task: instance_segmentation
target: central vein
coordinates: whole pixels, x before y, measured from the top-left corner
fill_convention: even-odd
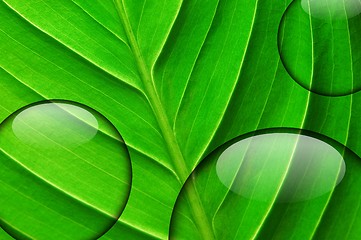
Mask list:
[[[135,57],[136,62],[141,79],[144,85],[145,91],[152,109],[154,113],[167,146],[167,149],[171,158],[173,165],[181,183],[184,183],[187,179],[189,175],[189,170],[188,170],[182,153],[174,133],[169,122],[162,103],[156,90],[152,76],[145,62],[130,24],[129,19],[124,8],[122,0],[114,0],[115,5],[124,28],[126,32],[129,43]],[[203,239],[211,240],[214,239],[214,234],[204,209],[193,178],[191,178],[190,183],[185,189],[192,212],[195,223]]]

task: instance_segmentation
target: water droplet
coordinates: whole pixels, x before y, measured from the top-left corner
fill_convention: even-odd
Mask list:
[[[294,0],[289,6],[283,15],[279,29],[278,36],[278,46],[282,62],[290,75],[298,84],[308,90],[321,95],[332,96],[341,96],[357,92],[361,89],[361,72],[357,70],[361,68],[361,48],[359,48],[359,44],[361,37],[361,2],[357,0],[350,0],[346,1],[336,0]]]
[[[216,239],[252,239],[259,230],[258,228],[275,204],[283,204],[285,208],[290,208],[287,212],[291,217],[296,215],[292,211],[302,212],[302,218],[307,219],[324,211],[323,204],[327,204],[330,196],[346,175],[346,165],[342,153],[347,150],[341,145],[316,133],[307,133],[291,129],[269,129],[246,135],[248,137],[241,137],[227,143],[217,149],[203,160],[186,182],[179,195],[172,215],[170,231],[170,239],[181,239],[186,236],[192,236],[192,239],[203,239],[201,228],[194,217],[194,213],[200,212],[192,207],[189,195],[197,193],[205,213],[206,220],[213,230]],[[271,220],[275,225],[279,221],[284,221],[277,216]],[[313,209],[309,212],[303,208]]]
[[[0,203],[0,226],[16,239],[97,239],[114,225],[124,208],[129,195],[131,182],[131,166],[128,152],[123,140],[116,129],[106,118],[96,111],[86,106],[68,101],[47,101],[31,105],[19,110],[7,118],[0,126]]]

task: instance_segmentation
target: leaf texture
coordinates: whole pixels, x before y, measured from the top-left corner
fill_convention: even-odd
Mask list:
[[[83,0],[45,1],[31,0],[27,1],[5,0],[0,2],[0,91],[3,97],[0,102],[0,119],[3,120],[18,109],[31,103],[46,99],[64,99],[84,104],[98,111],[113,123],[121,134],[130,152],[133,173],[131,194],[125,210],[117,223],[102,239],[167,239],[173,207],[184,182],[198,164],[212,151],[231,139],[254,130],[278,127],[301,128],[325,135],[348,147],[356,153],[360,153],[358,118],[360,114],[358,93],[341,97],[329,97],[317,95],[306,90],[293,80],[285,69],[279,54],[277,40],[292,36],[277,36],[282,17],[291,1],[232,0],[180,1],[150,0],[134,1],[122,0],[87,1]],[[271,201],[265,208],[260,221],[250,227],[257,229],[249,238],[271,235],[276,239],[303,239],[334,236],[358,236],[358,205],[356,177],[345,178],[345,186],[311,209],[306,203],[286,213]],[[188,228],[188,239],[194,239],[198,233],[200,219],[186,218],[198,211],[206,216],[204,226],[212,222],[213,213],[206,199],[200,199],[200,205],[184,211],[182,220]],[[253,210],[238,209],[246,222],[251,222],[257,212],[258,205],[253,205]],[[304,214],[309,211],[315,213],[307,225],[300,225],[297,213]],[[189,195],[199,200],[196,192],[202,189],[202,183]],[[357,162],[352,162],[350,168],[355,165],[351,175],[357,175]],[[276,220],[279,225],[275,229],[271,222]],[[219,192],[219,200],[227,193]],[[316,67],[313,72],[321,71],[321,67]],[[230,231],[238,226],[228,226]],[[291,227],[286,222],[294,222]],[[342,198],[343,205],[338,206]],[[352,191],[356,194],[345,194]]]

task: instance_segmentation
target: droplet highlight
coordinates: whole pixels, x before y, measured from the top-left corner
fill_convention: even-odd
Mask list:
[[[301,5],[304,11],[311,16],[316,18],[325,19],[339,20],[343,20],[355,17],[361,13],[361,4],[359,0],[301,0]]]
[[[96,134],[98,130],[98,122],[94,115],[85,109],[78,106],[64,103],[45,103],[39,105],[33,106],[26,109],[19,113],[15,118],[12,124],[13,131],[17,138],[26,144],[35,145],[43,147],[57,147],[57,144],[74,147],[75,146],[91,140]]]
[[[304,88],[310,91],[321,95],[330,96],[342,96],[354,93],[361,89],[361,72],[357,70],[361,68],[361,48],[359,48],[359,44],[361,37],[361,1],[351,0],[346,1],[334,0],[294,0],[288,7],[283,16],[279,27],[278,36],[278,49],[284,66],[291,77],[300,85]]]
[[[97,239],[114,225],[125,207],[129,195],[131,183],[131,166],[128,150],[122,138],[114,126],[100,113],[86,106],[75,102],[54,100],[36,103],[21,109],[7,118],[0,126],[0,226],[15,239]]]
[[[277,198],[282,201],[289,202],[305,201],[322,195],[331,191],[342,179],[345,173],[345,163],[341,154],[334,148],[328,144],[315,138],[303,135],[288,133],[269,133],[248,138],[235,143],[225,150],[220,156],[216,165],[216,170],[220,181],[228,188],[235,193],[247,198],[259,201],[267,201],[275,197],[275,192],[281,191]],[[260,188],[263,191],[253,191]],[[317,184],[314,183],[317,178]]]
[[[215,239],[253,239],[256,235],[268,238],[272,236],[276,238],[285,237],[283,229],[292,227],[293,233],[302,231],[302,237],[309,238],[308,233],[300,230],[304,227],[319,224],[319,218],[325,213],[325,209],[330,199],[338,190],[346,177],[346,184],[352,184],[347,174],[344,156],[348,151],[345,147],[338,143],[321,135],[293,129],[280,128],[263,130],[237,138],[223,145],[206,157],[187,180],[178,197],[172,214],[170,232],[170,239],[181,239],[189,237],[193,239],[204,239],[204,231],[211,229]],[[202,224],[208,224],[208,228],[200,226],[195,214],[202,217]],[[352,164],[356,164],[359,159],[352,155]],[[191,204],[197,199],[202,204]],[[308,219],[306,223],[301,223],[303,219]]]

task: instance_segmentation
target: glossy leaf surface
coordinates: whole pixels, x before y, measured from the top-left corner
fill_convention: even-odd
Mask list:
[[[294,81],[283,66],[278,49],[279,43],[287,40],[278,34],[282,17],[291,1],[236,0],[181,1],[151,0],[106,0],[102,1],[68,0],[27,1],[5,0],[0,2],[0,90],[2,97],[0,101],[0,117],[2,121],[23,106],[45,99],[64,99],[81,103],[94,109],[106,117],[120,132],[129,149],[133,169],[132,190],[125,210],[117,223],[102,239],[167,239],[173,207],[183,184],[194,169],[208,154],[231,139],[258,129],[285,127],[310,130],[325,135],[348,147],[357,154],[361,154],[359,119],[361,108],[361,95],[357,93],[340,97],[326,97],[311,93]],[[360,209],[355,207],[353,211],[345,211],[338,202],[357,204],[361,201],[357,195],[351,194],[355,189],[351,185],[343,189],[347,194],[332,195],[329,200],[322,205],[327,211],[313,219],[310,228],[303,229],[308,235],[315,230],[315,236],[360,236]],[[190,223],[201,228],[204,236],[213,236],[212,227],[204,220],[208,213],[201,207],[208,202],[195,202],[192,208],[193,214],[201,214]],[[282,238],[297,237],[295,228],[291,225],[278,233]],[[332,71],[332,65],[314,67],[314,72]],[[272,211],[262,217],[276,221],[279,217]],[[188,194],[188,198],[197,199],[197,189],[193,188]],[[245,215],[246,220],[254,218],[253,214]],[[194,234],[190,230],[187,238],[192,239]],[[254,228],[268,227],[259,223]]]

